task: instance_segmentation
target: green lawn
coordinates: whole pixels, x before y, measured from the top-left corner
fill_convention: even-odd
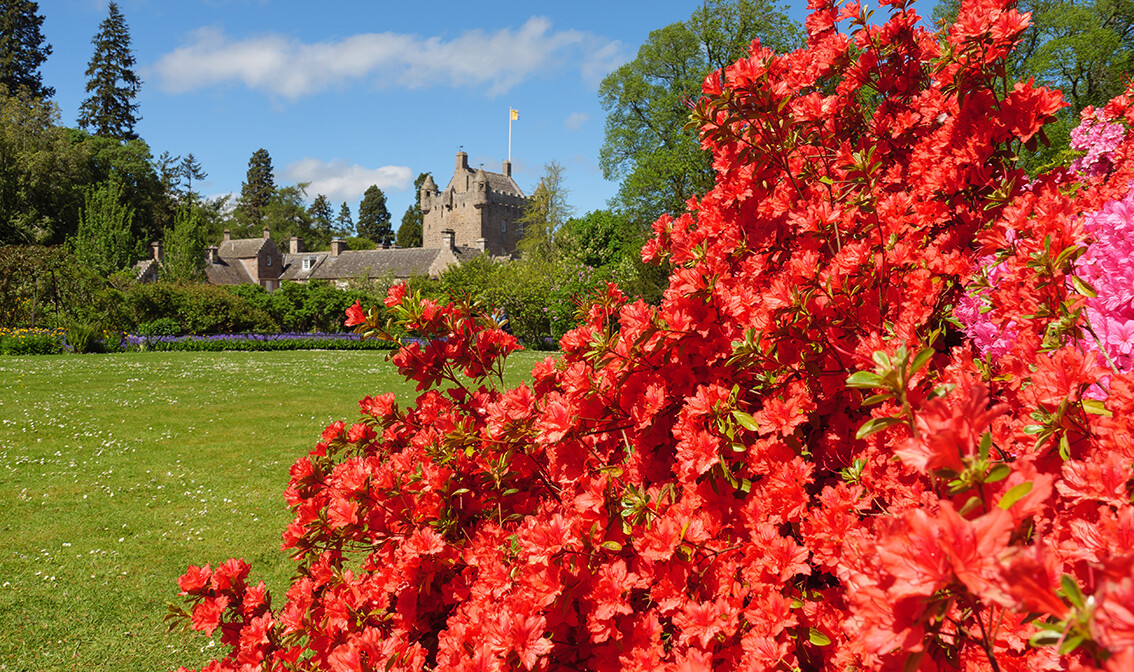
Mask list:
[[[357,417],[357,401],[365,395],[394,390],[403,404],[415,394],[380,352],[318,352],[135,353],[79,356],[0,357],[0,671],[43,672],[55,670],[159,670],[200,666],[219,651],[201,633],[167,633],[162,620],[168,604],[178,600],[175,581],[189,564],[217,563],[237,555],[253,563],[253,580],[265,579],[281,605],[292,564],[279,549],[280,534],[290,519],[282,498],[291,462],[311,448],[328,422]],[[511,357],[510,385],[522,380],[546,353],[519,353]]]

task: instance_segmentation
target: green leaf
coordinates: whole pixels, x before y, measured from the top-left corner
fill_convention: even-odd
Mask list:
[[[989,455],[992,442],[991,432],[986,431],[982,436],[981,442],[979,447],[980,453],[981,460],[987,460]]]
[[[1073,606],[1080,610],[1084,610],[1086,603],[1086,599],[1074,577],[1068,574],[1063,574],[1061,578],[1061,585],[1063,594]]]
[[[1075,632],[1069,633],[1060,646],[1058,651],[1060,655],[1066,655],[1075,650],[1085,639],[1084,635],[1076,631]]]
[[[1001,509],[1006,510],[1032,490],[1033,484],[1030,480],[1019,484],[1008,490],[1002,498],[998,505]]]
[[[601,545],[604,549],[610,550],[614,552],[620,552],[623,547],[619,542],[613,541],[604,541]]]
[[[865,371],[859,371],[848,377],[847,382],[848,387],[869,389],[885,387],[882,377],[874,373]]]
[[[1006,463],[1000,463],[993,466],[989,471],[984,480],[985,483],[993,483],[1001,481],[1007,478],[1011,473],[1011,468]]]
[[[863,400],[863,405],[868,406],[883,402],[894,398],[895,395],[888,393],[879,394],[873,395]]]
[[[824,633],[813,627],[809,629],[809,641],[813,644],[820,646],[826,646],[831,644],[831,641]]]
[[[909,374],[911,377],[922,369],[926,365],[936,352],[933,348],[924,348],[917,353],[910,366],[910,370]]]
[[[733,410],[732,415],[742,427],[751,431],[758,431],[759,425],[752,415],[738,410]]]
[[[1030,644],[1035,647],[1053,646],[1059,643],[1063,636],[1062,631],[1042,630],[1033,635],[1029,640]]]
[[[859,429],[856,434],[856,439],[861,439],[872,434],[883,430],[894,425],[902,422],[902,419],[898,417],[884,417],[882,418],[873,418],[864,423]]]
[[[1106,409],[1105,404],[1101,401],[1093,399],[1083,399],[1082,404],[1084,411],[1090,414],[1099,415],[1107,417],[1112,417],[1112,413]]]
[[[1097,298],[1097,291],[1089,284],[1076,276],[1072,275],[1070,277],[1072,284],[1077,292],[1082,295],[1092,298]]]

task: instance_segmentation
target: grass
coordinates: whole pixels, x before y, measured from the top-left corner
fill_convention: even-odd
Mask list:
[[[200,666],[219,653],[219,646],[199,633],[167,633],[162,619],[170,602],[178,602],[176,580],[187,566],[242,556],[253,565],[252,581],[264,579],[281,605],[292,566],[279,547],[280,534],[291,519],[282,498],[291,463],[317,443],[319,432],[332,421],[357,417],[357,401],[365,395],[394,390],[404,405],[415,395],[380,352],[298,352],[140,353],[76,356],[0,357],[0,639],[0,670],[21,672],[158,670]],[[508,384],[517,384],[546,353],[521,352],[511,357]]]

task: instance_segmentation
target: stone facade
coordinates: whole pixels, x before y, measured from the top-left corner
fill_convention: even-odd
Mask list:
[[[503,162],[502,173],[487,172],[482,168],[473,171],[468,165],[468,155],[462,151],[456,154],[456,164],[453,176],[442,192],[430,177],[421,186],[420,200],[423,217],[423,248],[441,248],[446,246],[442,238],[445,231],[452,231],[455,236],[453,246],[474,248],[495,256],[509,256],[513,254],[522,235],[522,228],[517,222],[529,200],[511,176],[511,162]]]

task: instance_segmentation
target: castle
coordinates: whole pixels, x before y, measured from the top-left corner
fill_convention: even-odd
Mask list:
[[[430,176],[422,185],[420,195],[420,206],[423,213],[423,248],[439,248],[443,246],[443,232],[453,231],[454,246],[480,249],[493,256],[512,256],[523,234],[522,225],[517,223],[529,200],[511,176],[511,161],[503,161],[502,173],[487,172],[482,168],[473,171],[469,166],[467,152],[458,151],[454,173],[446,188],[441,192]]]

